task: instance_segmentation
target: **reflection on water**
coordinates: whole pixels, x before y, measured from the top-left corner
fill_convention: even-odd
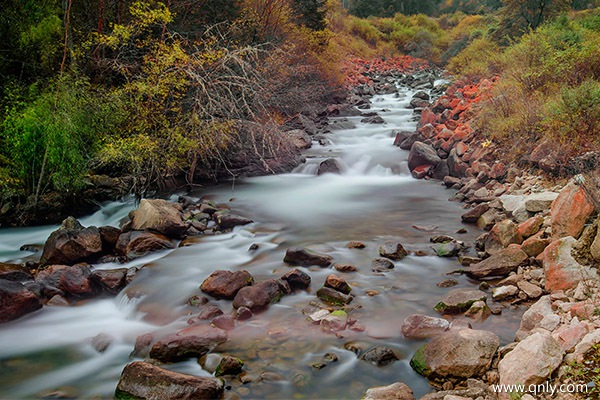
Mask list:
[[[415,126],[411,111],[404,109],[412,94],[406,91],[402,96],[377,96],[374,102],[387,124],[367,125],[360,123],[361,116],[349,118],[358,128],[330,133],[331,146],[316,146],[307,152],[308,161],[291,174],[247,179],[233,188],[228,185],[193,194],[199,197],[208,195],[258,222],[226,234],[196,239],[183,248],[151,255],[130,265],[146,265],[131,284],[115,299],[94,300],[71,308],[49,307],[0,328],[0,398],[31,397],[58,391],[80,397],[111,396],[137,336],[159,330],[165,333],[184,327],[193,308],[185,304],[190,296],[200,294],[199,285],[215,269],[247,269],[257,281],[281,275],[290,269],[282,262],[286,248],[299,245],[330,254],[337,262],[354,264],[358,271],[344,275],[356,295],[349,307],[349,315],[366,326],[364,332],[345,331],[338,337],[322,332],[306,320],[303,313],[316,299],[315,293],[333,270],[316,268],[303,269],[313,277],[310,290],[286,296],[277,304],[239,326],[230,334],[230,340],[215,352],[236,356],[244,360],[247,384],[230,379],[229,398],[357,399],[367,388],[402,381],[410,385],[418,397],[430,391],[426,381],[413,372],[407,361],[422,342],[404,340],[399,330],[404,317],[416,313],[436,315],[432,308],[447,291],[435,285],[458,267],[456,260],[434,257],[428,238],[435,234],[451,234],[468,243],[481,233],[469,225],[467,234],[455,235],[460,227],[461,205],[446,201],[451,194],[435,182],[414,181],[407,172],[407,153],[393,146],[392,130],[413,130]],[[9,229],[0,232],[0,260],[19,259],[29,254],[17,251],[22,244],[42,244],[54,227]],[[429,254],[423,257],[411,256],[395,263],[395,268],[381,276],[371,273],[371,261],[378,256],[378,245],[389,239],[398,239],[411,251],[421,250]],[[474,327],[496,331],[504,343],[512,340],[522,310],[505,310],[503,317],[493,317],[482,323],[471,322]],[[402,360],[381,368],[359,360],[350,348],[368,349],[377,345],[393,348]],[[111,203],[97,213],[82,220],[83,225],[116,225],[132,209],[132,203]],[[199,363],[194,360],[165,366],[173,370],[200,375],[210,375],[205,369],[216,356],[210,355]],[[320,161],[334,157],[342,167],[342,174],[315,175]],[[90,340],[102,332],[114,340],[106,352],[97,353]],[[320,369],[311,367],[330,352],[339,358]],[[363,250],[345,248],[347,243],[358,239],[367,245]],[[232,310],[230,301],[214,301],[226,314]],[[473,287],[466,277],[456,277],[460,287]],[[415,229],[413,225],[435,227],[430,231]],[[97,268],[115,268],[115,264],[97,265]],[[250,245],[258,245],[257,251],[248,252]]]

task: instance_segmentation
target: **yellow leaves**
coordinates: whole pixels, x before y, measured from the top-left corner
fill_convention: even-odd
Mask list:
[[[153,2],[137,1],[139,2],[134,2],[130,8],[130,12],[138,28],[143,29],[155,24],[167,24],[173,22],[173,15],[164,3],[158,2]]]

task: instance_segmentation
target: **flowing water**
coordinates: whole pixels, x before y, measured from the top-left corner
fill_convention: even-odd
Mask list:
[[[341,275],[352,285],[355,298],[349,306],[349,314],[366,326],[365,332],[344,331],[338,336],[321,332],[318,326],[311,325],[301,312],[316,300],[315,293],[332,269],[303,269],[313,277],[310,291],[290,294],[261,314],[237,326],[227,343],[200,363],[195,360],[165,366],[172,370],[204,376],[221,353],[237,356],[245,362],[247,385],[229,378],[226,398],[319,399],[359,399],[367,388],[402,381],[408,384],[418,397],[431,390],[426,381],[413,372],[409,365],[410,357],[423,342],[404,340],[399,329],[405,317],[415,313],[436,315],[432,308],[448,290],[435,286],[448,272],[460,267],[455,259],[437,258],[430,249],[429,236],[446,233],[471,244],[481,232],[467,225],[468,233],[459,236],[461,205],[447,201],[452,194],[438,183],[412,180],[407,167],[407,153],[393,146],[393,130],[414,130],[416,123],[412,110],[406,109],[413,92],[401,87],[399,95],[374,96],[372,111],[378,111],[387,123],[380,125],[363,124],[360,117],[349,118],[358,127],[328,134],[329,146],[316,145],[306,153],[307,162],[291,174],[253,178],[194,194],[223,203],[257,222],[225,234],[195,238],[175,250],[157,253],[127,265],[145,266],[130,285],[116,298],[90,300],[74,307],[47,307],[22,319],[0,326],[0,398],[34,398],[62,395],[84,398],[111,398],[123,367],[134,359],[129,356],[138,335],[156,331],[172,332],[183,327],[194,309],[185,303],[190,296],[200,294],[199,285],[215,269],[247,269],[258,281],[281,275],[290,269],[282,261],[287,247],[302,246],[333,255],[335,262],[357,265],[359,271]],[[0,230],[0,261],[24,259],[31,254],[18,251],[23,244],[42,244],[55,226]],[[395,269],[378,276],[371,271],[371,261],[378,256],[378,246],[388,239],[399,240],[410,251],[424,250],[429,256],[410,256],[395,263]],[[502,317],[493,317],[482,323],[469,320],[473,327],[495,331],[504,343],[512,340],[522,310],[505,310]],[[399,361],[381,368],[359,360],[349,347],[369,348],[375,346],[391,347],[401,356]],[[133,207],[133,203],[111,203],[95,214],[81,220],[83,225],[117,225]],[[342,173],[317,176],[318,163],[333,156],[342,166]],[[94,350],[90,339],[100,334],[110,335],[112,343],[103,354]],[[319,370],[310,367],[328,353],[336,353],[338,360]],[[357,240],[367,244],[364,250],[348,249],[346,243]],[[459,287],[474,287],[477,283],[458,276]],[[213,301],[227,313],[232,310],[230,301]],[[99,264],[95,268],[117,268],[116,264]],[[247,251],[255,243],[259,250]]]

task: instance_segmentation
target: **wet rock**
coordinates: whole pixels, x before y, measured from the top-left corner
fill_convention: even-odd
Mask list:
[[[312,139],[306,131],[299,129],[295,129],[285,133],[286,136],[295,148],[302,150],[308,149],[312,147]]]
[[[363,249],[367,246],[362,242],[354,241],[347,243],[346,247],[350,249]]]
[[[131,229],[137,231],[142,231],[147,230],[154,231],[169,237],[180,238],[187,230],[187,225],[183,222],[181,205],[176,203],[170,203],[165,200],[159,199],[142,199],[137,210],[131,212],[130,215],[132,223]]]
[[[162,362],[176,362],[195,357],[201,357],[214,349],[220,344],[225,343],[228,339],[227,331],[205,325],[203,325],[186,328],[159,341],[153,345],[150,351],[150,357]]]
[[[131,352],[130,357],[144,357],[148,356],[153,340],[154,342],[154,337],[151,333],[147,333],[137,337],[135,342],[133,351]]]
[[[582,187],[578,186],[574,182],[570,182],[560,193],[551,205],[551,219],[552,237],[556,239],[569,236],[578,238],[582,231],[586,222],[594,211],[594,207],[586,196],[585,192]]]
[[[56,231],[52,232],[45,244],[40,263],[44,265],[54,264],[71,265],[80,262],[90,260],[100,255],[102,251],[102,240],[98,228],[93,226],[85,228],[73,217],[69,217],[63,221],[61,226]]]
[[[235,327],[235,320],[232,316],[223,314],[216,317],[211,321],[211,325],[215,326],[217,328],[222,329],[226,331],[230,331],[234,329]]]
[[[482,375],[489,369],[493,358],[499,346],[499,339],[494,333],[480,330],[461,329],[459,330],[451,330],[444,334],[437,337],[417,350],[410,363],[413,369],[420,374],[430,379],[436,379],[459,378],[464,379]]]
[[[253,316],[253,315],[252,311],[247,307],[243,306],[236,309],[236,318],[241,321],[249,319]]]
[[[285,254],[284,261],[285,262],[291,265],[304,266],[306,267],[316,265],[325,268],[330,266],[333,262],[333,258],[328,255],[319,253],[309,250],[305,248],[297,247],[287,249]]]
[[[462,248],[462,247],[457,241],[451,241],[453,242],[439,243],[432,246],[438,257],[454,257],[458,255]]]
[[[491,230],[485,241],[485,251],[489,254],[495,254],[512,244],[521,244],[523,240],[522,236],[518,232],[518,227],[511,219],[507,219],[495,224]]]
[[[485,301],[487,297],[485,293],[479,290],[469,289],[454,289],[447,294],[442,301],[437,304],[434,308],[437,311],[443,313],[460,313],[467,310],[477,301]]]
[[[102,353],[104,353],[110,346],[115,339],[115,338],[108,334],[104,333],[100,333],[91,339],[91,344],[97,352]]]
[[[450,328],[450,323],[445,319],[416,314],[410,316],[405,319],[402,325],[401,330],[405,338],[410,339],[426,339],[434,337],[444,333]]]
[[[518,287],[517,287],[513,285],[507,285],[505,286],[501,286],[493,289],[492,292],[492,298],[496,301],[502,301],[515,296],[517,295],[519,291]]]
[[[33,280],[33,277],[27,268],[23,266],[15,264],[0,263],[0,279],[18,282],[23,282]]]
[[[361,120],[362,123],[375,124],[383,124],[385,123],[384,119],[380,116],[376,115],[376,116],[367,117],[362,119]]]
[[[382,346],[378,346],[369,350],[362,354],[359,358],[364,361],[368,362],[375,365],[379,367],[387,365],[399,359],[395,352],[391,349],[387,347]]]
[[[436,286],[444,288],[447,288],[455,286],[459,284],[459,283],[456,279],[448,278],[450,279],[446,279],[437,283]]]
[[[393,262],[387,258],[377,258],[372,261],[372,271],[377,272],[386,272],[394,268],[395,266]]]
[[[455,240],[453,237],[446,235],[438,235],[430,237],[429,241],[432,243],[441,244],[454,241]]]
[[[310,286],[311,280],[310,276],[304,272],[298,269],[292,269],[292,270],[283,275],[280,279],[287,281],[292,289],[298,289],[302,290],[306,289]]]
[[[381,257],[388,258],[392,260],[400,260],[407,256],[408,252],[404,248],[401,243],[394,241],[386,241],[379,249],[379,253]]]
[[[221,229],[225,230],[227,229],[231,229],[237,226],[241,226],[249,224],[253,222],[252,220],[236,214],[231,213],[228,211],[220,211],[214,214],[214,218],[217,223]]]
[[[278,302],[279,300],[284,294],[280,286],[277,281],[272,279],[257,283],[253,286],[247,286],[240,289],[233,300],[233,308],[246,307],[253,312],[259,311],[267,308],[270,304]]]
[[[522,341],[500,361],[498,368],[499,372],[501,385],[523,384],[526,386],[540,384],[546,381],[557,367],[561,364],[565,352],[558,343],[549,334],[535,333]],[[509,399],[508,393],[501,393],[500,399]]]
[[[46,306],[57,307],[66,307],[70,305],[70,304],[65,298],[60,295],[57,294],[52,297],[46,302]]]
[[[119,293],[126,285],[127,268],[118,268],[120,269],[106,270],[97,270],[93,271],[91,275],[91,279],[106,293],[114,295]]]
[[[338,271],[339,272],[346,273],[353,272],[357,271],[357,267],[353,265],[349,264],[334,264],[334,269]]]
[[[217,270],[204,280],[200,287],[203,292],[217,299],[226,299],[230,300],[234,298],[240,289],[247,286],[251,286],[254,282],[254,278],[247,270],[235,271]]]
[[[336,332],[344,330],[346,328],[348,321],[348,316],[346,312],[342,310],[336,310],[326,316],[320,320],[320,325],[322,330],[326,332]]]
[[[219,399],[223,395],[224,385],[222,381],[218,379],[188,375],[167,370],[146,362],[137,361],[127,365],[122,372],[115,394],[115,399],[137,399],[152,400],[175,399]]]
[[[220,376],[234,375],[233,376],[240,374],[242,372],[244,364],[243,361],[238,358],[230,356],[224,356],[220,361],[215,371],[215,376],[219,377]]]
[[[409,154],[408,165],[411,171],[417,167],[423,165],[429,165],[435,167],[442,161],[431,145],[426,144],[422,142],[415,142],[412,146]]]
[[[11,321],[19,318],[27,314],[42,308],[41,300],[32,292],[20,283],[3,279],[0,279],[0,323]]]
[[[116,245],[116,250],[119,255],[132,259],[142,257],[150,253],[161,250],[172,249],[174,248],[174,244],[166,236],[159,234],[146,231],[130,231],[120,235]]]
[[[332,274],[327,277],[325,282],[325,286],[331,288],[347,295],[353,290],[345,280],[334,274]]]
[[[110,226],[103,226],[99,228],[98,227],[102,242],[103,253],[113,253],[117,242],[118,238],[122,232],[120,229]]]
[[[371,388],[367,390],[365,395],[362,400],[414,400],[415,398],[412,391],[409,386],[401,382],[397,382],[390,385]]]
[[[475,301],[471,306],[464,315],[475,320],[481,322],[485,321],[492,313],[491,309],[487,305],[484,301]]]
[[[317,297],[326,303],[331,305],[335,305],[340,306],[348,304],[352,301],[353,297],[351,295],[347,295],[331,288],[327,287],[322,287],[316,293]]]
[[[465,213],[461,216],[462,221],[468,223],[476,223],[480,217],[490,209],[490,208],[488,203],[481,203],[467,212]]]
[[[67,297],[76,298],[87,298],[95,296],[99,293],[99,289],[91,277],[92,273],[89,265],[82,264],[78,264],[73,266],[61,265],[52,265],[39,272],[35,280],[43,287],[47,287],[56,288],[62,291]]]
[[[528,260],[528,255],[518,247],[509,246],[509,247],[476,264],[471,265],[466,271],[467,275],[473,278],[480,279],[492,276],[506,276],[511,272],[516,271],[518,267],[526,263]]]
[[[393,131],[392,134],[395,138],[393,144],[395,146],[400,146],[400,144],[408,138],[415,134],[417,132],[411,131]]]
[[[576,261],[571,254],[576,241],[573,237],[566,237],[555,241],[546,247],[541,257],[545,273],[545,289],[550,292],[562,290],[574,289],[583,279],[597,279],[598,276],[596,270],[583,266]]]
[[[334,174],[338,174],[341,172],[341,168],[339,163],[338,162],[338,161],[333,158],[328,158],[320,163],[318,168],[317,175],[322,175],[328,173]]]

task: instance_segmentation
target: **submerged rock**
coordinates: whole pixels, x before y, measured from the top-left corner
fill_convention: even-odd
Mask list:
[[[247,286],[251,286],[254,282],[254,278],[247,270],[235,271],[219,270],[214,272],[204,280],[200,287],[203,292],[217,299],[226,299],[230,300],[234,298],[240,289]]]
[[[379,255],[382,257],[388,258],[392,260],[401,260],[409,254],[405,249],[401,243],[394,241],[386,241],[379,249]]]
[[[477,301],[485,301],[487,297],[486,293],[479,290],[469,289],[454,289],[447,294],[442,301],[437,304],[434,308],[437,311],[443,313],[460,313],[466,311]]]
[[[450,327],[450,323],[445,319],[416,314],[410,316],[405,319],[402,325],[401,330],[405,338],[410,339],[425,339],[434,337],[445,333]]]
[[[305,248],[297,247],[287,249],[284,259],[284,263],[285,262],[292,265],[302,266],[306,267],[316,265],[324,268],[330,266],[333,262],[333,258],[328,255],[319,253],[309,250]]]
[[[240,289],[233,300],[233,307],[236,308],[245,307],[251,310],[252,312],[264,310],[272,303],[276,303],[284,294],[280,285],[276,280],[271,279],[257,283],[253,286],[247,286]]]
[[[367,351],[360,356],[360,360],[366,361],[377,366],[384,366],[394,362],[399,359],[395,352],[391,349],[387,347],[383,346],[378,346]]]
[[[227,331],[205,325],[195,326],[184,329],[159,341],[153,345],[150,351],[150,357],[163,362],[175,362],[194,357],[200,357],[211,351],[220,344],[225,343],[228,339]]]

